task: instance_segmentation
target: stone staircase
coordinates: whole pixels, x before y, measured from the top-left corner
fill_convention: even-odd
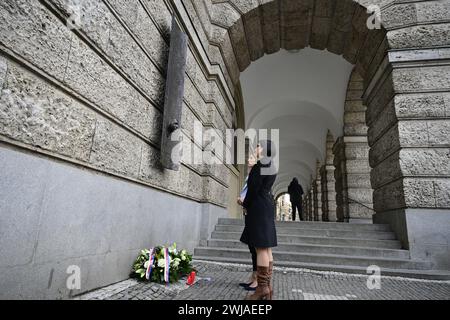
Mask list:
[[[450,279],[450,272],[446,271],[433,270],[431,262],[411,259],[409,251],[403,250],[400,243],[388,225],[356,224],[313,222],[277,222],[278,247],[273,252],[277,266],[304,268],[314,270],[350,273],[367,274],[367,268],[372,265],[380,266],[382,275],[425,279],[446,280]],[[251,264],[251,257],[247,247],[239,241],[244,225],[243,220],[233,219],[220,219],[205,246],[194,248],[194,259],[200,260],[246,264]]]

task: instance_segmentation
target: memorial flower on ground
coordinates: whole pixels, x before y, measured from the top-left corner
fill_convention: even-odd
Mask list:
[[[171,283],[179,281],[180,278],[187,275],[193,271],[192,262],[192,255],[185,250],[178,251],[176,247],[176,242],[173,245],[167,248],[163,246],[159,246],[152,249],[143,249],[133,264],[131,277],[144,281],[149,281],[159,283],[165,283],[167,279]],[[168,274],[167,278],[166,262],[169,267]]]

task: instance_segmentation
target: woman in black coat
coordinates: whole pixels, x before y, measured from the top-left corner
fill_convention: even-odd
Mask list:
[[[275,226],[275,209],[271,192],[272,187],[276,179],[276,174],[271,170],[272,166],[271,160],[275,155],[275,151],[271,141],[261,141],[258,145],[256,151],[256,156],[259,160],[255,166],[251,170],[248,180],[248,190],[243,205],[247,212],[244,230],[240,239],[243,243],[256,248],[257,254],[257,272],[258,286],[255,294],[249,297],[250,300],[271,299],[273,290],[271,284],[271,279],[273,267],[273,263],[272,248],[277,246],[277,238]]]

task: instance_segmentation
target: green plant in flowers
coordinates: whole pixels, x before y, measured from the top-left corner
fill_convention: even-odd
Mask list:
[[[192,263],[192,255],[185,250],[177,250],[175,242],[173,245],[168,248],[170,258],[169,277],[170,283],[177,282],[182,277],[187,275],[193,270]],[[159,246],[154,249],[154,258],[150,281],[158,283],[164,283],[164,271],[165,265],[164,252],[165,246]],[[150,262],[150,250],[144,248],[140,253],[133,264],[132,271],[130,276],[137,279],[145,281],[147,280],[145,274]]]

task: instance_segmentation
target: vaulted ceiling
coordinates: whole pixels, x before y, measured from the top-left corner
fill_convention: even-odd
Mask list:
[[[341,136],[343,132],[344,104],[348,81],[354,66],[340,56],[324,51],[307,48],[300,51],[287,51],[283,50],[275,54],[267,55],[251,64],[241,75],[241,83],[245,109],[246,129],[280,129],[279,151],[280,169],[274,188],[277,192],[281,190],[287,190],[287,186],[293,177],[297,177],[304,187],[309,186],[312,176],[316,173],[317,161],[324,162],[326,150],[326,139],[328,130],[336,137]]]

